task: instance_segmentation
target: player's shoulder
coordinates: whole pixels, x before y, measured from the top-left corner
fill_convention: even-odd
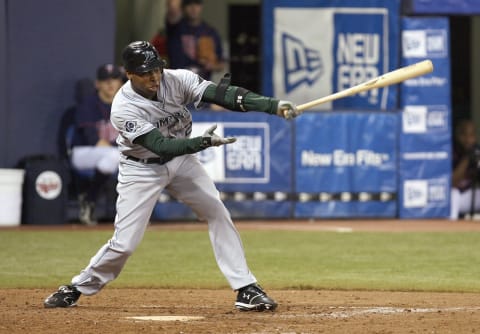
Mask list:
[[[163,76],[166,78],[175,78],[180,79],[183,77],[194,75],[196,74],[190,70],[186,69],[164,69]]]
[[[112,102],[112,113],[114,109],[118,109],[118,107],[123,106],[130,104],[134,104],[137,98],[136,94],[131,86],[130,81],[127,81],[116,93]]]
[[[208,23],[205,21],[201,21],[203,22],[199,25],[199,29],[204,33],[211,35],[218,35],[218,33],[216,29]]]
[[[83,97],[79,103],[81,105],[89,106],[92,105],[96,106],[96,105],[100,99],[97,92],[93,92]]]
[[[191,84],[196,82],[199,83],[203,81],[203,80],[199,75],[192,71],[187,69],[165,69],[163,74],[165,82],[169,84]]]
[[[123,84],[117,92],[114,97],[113,102],[117,102],[117,103],[124,100],[130,93],[129,92],[130,89],[133,93],[133,91],[130,84],[130,81],[127,81],[127,82]]]

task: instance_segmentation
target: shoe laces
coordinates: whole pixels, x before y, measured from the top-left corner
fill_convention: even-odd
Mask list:
[[[75,287],[66,285],[59,287],[59,292],[64,293],[77,293],[78,291]]]
[[[259,284],[255,283],[253,284],[251,284],[241,289],[240,290],[240,291],[244,291],[250,289],[262,295],[264,295],[266,294]]]

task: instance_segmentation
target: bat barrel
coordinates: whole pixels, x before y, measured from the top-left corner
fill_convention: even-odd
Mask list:
[[[312,107],[338,99],[346,97],[370,90],[381,88],[402,82],[406,80],[430,73],[433,71],[433,63],[428,59],[398,69],[384,74],[375,78],[357,85],[330,95],[296,106],[299,111],[303,111]]]

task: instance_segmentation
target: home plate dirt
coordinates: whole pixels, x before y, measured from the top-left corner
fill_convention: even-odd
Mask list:
[[[117,289],[108,287],[93,297],[81,297],[77,307],[65,309],[44,309],[42,302],[52,289],[0,289],[0,333],[10,334],[29,333],[41,334],[48,333],[115,333],[119,334],[132,333],[191,333],[195,334],[206,333],[286,334],[343,333],[369,334],[374,333],[480,333],[480,293],[446,293],[367,291],[291,290],[267,290],[280,303],[276,312],[241,312],[234,308],[235,293],[227,289],[210,290],[198,289]],[[193,317],[186,321],[178,320],[186,316]],[[166,321],[153,321],[159,318]]]
[[[132,317],[126,317],[126,319],[130,319],[142,321],[186,321],[199,320],[204,319],[204,317],[198,316],[136,316]]]

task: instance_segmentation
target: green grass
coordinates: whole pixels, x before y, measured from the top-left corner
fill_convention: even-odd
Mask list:
[[[359,232],[350,233],[287,231],[241,231],[250,267],[261,283],[269,288],[399,290],[480,292],[480,233],[381,233]],[[90,258],[112,236],[109,231],[14,231],[0,231],[0,287],[18,287],[27,288],[54,287],[67,282],[89,263]],[[110,285],[118,287],[228,288],[227,283],[215,263],[207,231],[147,231],[144,240],[129,261],[119,278]]]

